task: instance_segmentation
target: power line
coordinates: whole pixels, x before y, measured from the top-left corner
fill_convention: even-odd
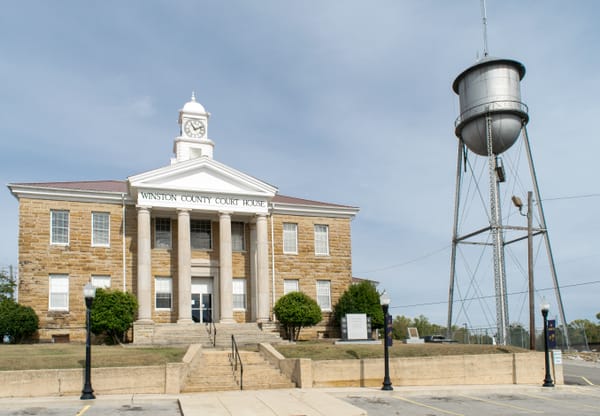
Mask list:
[[[382,268],[365,271],[358,272],[355,274],[365,274],[377,272],[391,269],[405,266],[409,264],[414,263],[427,258],[444,251],[448,249],[451,245],[447,245],[443,247],[434,251],[404,262],[388,266]]]
[[[542,201],[549,201],[562,200],[575,199],[579,199],[595,197],[600,197],[600,193],[595,193],[591,194],[585,194],[569,196],[558,197],[550,198],[542,198]]]
[[[390,306],[390,309],[399,308],[405,308],[423,306],[429,306],[436,305],[447,304],[447,300],[443,301],[431,302],[424,303],[405,305],[398,305]],[[566,285],[561,285],[560,289],[590,285],[596,284],[600,284],[600,280],[594,280],[596,281],[583,282]],[[496,298],[496,295],[485,295],[487,296],[482,296],[460,299],[457,301],[463,302],[483,299]],[[512,292],[506,294],[510,296],[515,295],[524,294],[528,293],[527,289],[522,291]],[[551,286],[550,288],[536,289],[536,291],[540,292],[554,290]]]

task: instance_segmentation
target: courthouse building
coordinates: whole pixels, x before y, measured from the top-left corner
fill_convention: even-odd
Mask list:
[[[180,134],[174,139],[172,160],[169,165],[129,177],[125,180],[26,183],[12,183],[7,186],[19,202],[19,302],[34,309],[39,316],[41,341],[67,336],[72,340],[84,340],[85,307],[82,288],[89,281],[96,286],[132,292],[138,299],[137,326],[166,324],[271,322],[275,320],[272,311],[274,303],[287,292],[299,290],[314,298],[322,309],[324,318],[319,327],[326,334],[336,333],[331,321],[331,312],[338,298],[352,282],[351,251],[351,221],[359,210],[355,207],[314,201],[279,195],[276,187],[213,159],[214,142],[208,138],[209,114],[193,97],[179,112]]]

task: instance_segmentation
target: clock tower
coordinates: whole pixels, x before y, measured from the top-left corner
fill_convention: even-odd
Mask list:
[[[178,122],[180,126],[180,135],[175,138],[173,151],[176,157],[172,159],[172,163],[175,163],[201,157],[213,158],[214,143],[208,137],[208,119],[210,115],[201,104],[196,101],[194,92],[192,93],[191,100],[185,104],[179,112],[179,117]]]

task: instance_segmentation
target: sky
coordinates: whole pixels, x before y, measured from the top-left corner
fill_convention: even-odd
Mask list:
[[[444,326],[447,319],[457,151],[454,122],[459,113],[458,96],[451,90],[454,79],[483,55],[484,41],[480,0],[434,1],[241,1],[106,1],[98,2],[25,0],[5,3],[0,14],[0,174],[1,183],[121,179],[169,164],[174,139],[178,134],[177,113],[193,93],[210,113],[209,136],[215,143],[214,159],[276,186],[283,195],[360,207],[352,226],[353,275],[377,281],[390,294],[392,315],[421,316]],[[527,126],[567,321],[596,318],[600,288],[599,223],[600,193],[595,169],[598,134],[593,124],[600,111],[599,3],[593,0],[569,2],[554,0],[487,0],[487,40],[489,55],[521,61],[527,70],[521,84],[522,101],[528,105],[530,121]],[[454,324],[484,327],[494,320],[493,277],[489,272],[483,277],[457,277],[460,295],[456,295]],[[0,266],[17,265],[18,203],[6,187],[0,194]],[[523,293],[527,278],[506,266],[511,322],[529,322]],[[557,315],[557,301],[547,267],[536,274],[536,304],[545,296],[551,303],[550,317]],[[544,250],[536,245],[536,265],[547,263]],[[527,223],[512,209],[510,221],[523,226]],[[522,256],[521,247],[507,252],[507,258]],[[528,188],[516,190],[524,201]]]

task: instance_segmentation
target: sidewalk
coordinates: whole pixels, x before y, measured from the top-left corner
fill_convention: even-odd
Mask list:
[[[396,387],[392,391],[383,391],[379,388],[363,387],[233,391],[167,395],[155,394],[99,395],[96,400],[82,401],[76,396],[20,398],[0,398],[0,416],[21,414],[47,416],[59,414],[93,416],[134,411],[139,416],[295,416],[387,416],[391,414],[416,415],[449,414],[470,416],[485,414],[489,416],[522,413],[543,413],[547,415],[585,414],[596,415],[600,413],[600,388],[596,386],[560,386],[553,388],[545,388],[538,385],[461,385],[453,386]]]

